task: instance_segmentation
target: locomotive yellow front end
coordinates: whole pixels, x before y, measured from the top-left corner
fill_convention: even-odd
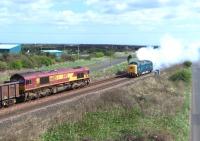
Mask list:
[[[133,77],[137,76],[137,72],[138,74],[137,69],[137,65],[135,64],[129,64],[128,67],[128,72],[129,76]]]

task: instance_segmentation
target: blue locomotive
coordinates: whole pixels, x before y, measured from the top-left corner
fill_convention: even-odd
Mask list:
[[[153,70],[153,65],[152,61],[146,60],[133,60],[131,59],[128,64],[128,72],[129,76],[134,77],[140,76],[140,75],[152,72]]]

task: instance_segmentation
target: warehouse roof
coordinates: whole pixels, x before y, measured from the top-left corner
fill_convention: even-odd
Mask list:
[[[20,45],[18,44],[0,44],[0,49],[11,49],[16,47]]]
[[[49,53],[62,53],[64,51],[56,50],[42,50],[42,52]]]

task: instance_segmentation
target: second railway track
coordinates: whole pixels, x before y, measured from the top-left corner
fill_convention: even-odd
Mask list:
[[[142,76],[134,79],[120,76],[116,77],[111,77],[113,78],[106,79],[92,83],[87,87],[82,88],[73,90],[71,91],[66,91],[53,95],[39,99],[23,103],[17,104],[8,108],[6,108],[0,109],[0,121],[6,120],[7,118],[11,118],[17,116],[18,116],[27,112],[29,112],[42,108],[56,104],[69,99],[72,98],[78,97],[83,95],[83,96],[88,94],[89,93],[94,93],[105,89],[110,88],[117,85],[130,81],[136,82],[138,80],[144,79],[148,77],[152,76],[152,74],[148,74],[143,76]]]

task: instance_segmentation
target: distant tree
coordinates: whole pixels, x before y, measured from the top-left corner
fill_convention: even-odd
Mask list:
[[[193,62],[188,61],[186,61],[183,63],[185,67],[191,67],[192,63]]]
[[[132,60],[132,55],[129,55],[127,58],[128,63],[130,60],[131,58]]]

